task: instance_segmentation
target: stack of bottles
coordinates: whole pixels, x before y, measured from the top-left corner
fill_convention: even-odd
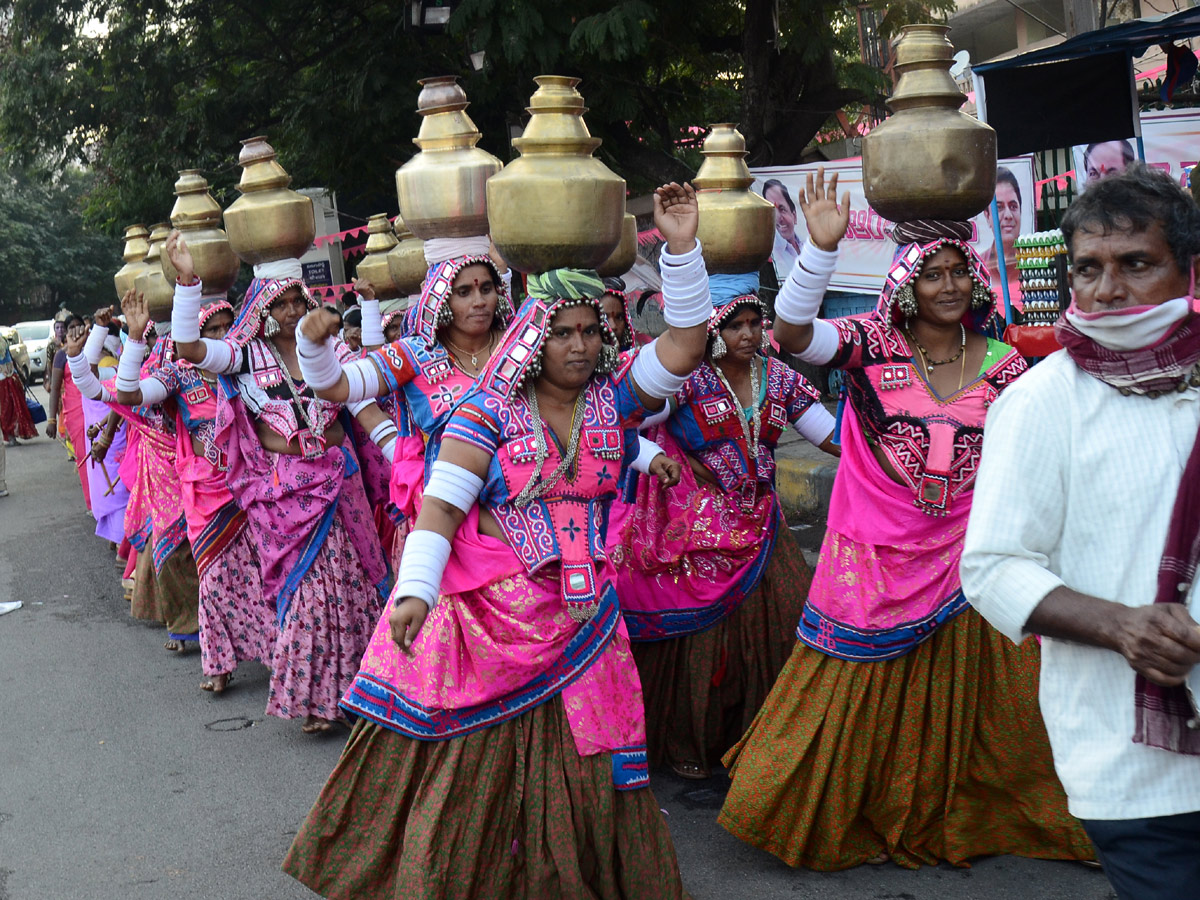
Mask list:
[[[1025,324],[1032,325],[1053,325],[1060,316],[1060,304],[1057,270],[1057,257],[1067,251],[1061,230],[1056,229],[1019,236],[1015,243]]]

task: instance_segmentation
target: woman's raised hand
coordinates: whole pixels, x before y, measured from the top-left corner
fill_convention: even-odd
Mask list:
[[[356,278],[353,283],[353,290],[365,301],[370,301],[376,298],[375,288],[371,282],[364,278]]]
[[[106,328],[111,324],[113,316],[113,308],[110,306],[95,310],[93,320],[95,325],[101,327]]]
[[[407,654],[412,655],[412,647],[430,611],[428,605],[418,597],[407,597],[395,606],[389,617],[389,624],[392,640]]]
[[[819,167],[815,176],[811,172],[807,175],[806,186],[800,193],[798,200],[806,222],[809,239],[819,249],[831,252],[837,249],[838,244],[847,232],[850,212],[849,192],[843,193],[841,205],[837,204],[837,191],[838,173],[833,173],[826,185],[823,167]]]
[[[149,320],[148,306],[143,295],[131,287],[123,296],[121,302],[122,311],[125,317],[130,339],[140,342],[144,340],[146,330]]]
[[[68,330],[64,346],[66,352],[68,357],[73,357],[81,354],[90,329],[87,325],[75,325]]]
[[[188,283],[193,281],[195,277],[194,261],[185,240],[178,229],[171,231],[165,244],[165,249],[171,264],[176,268],[179,282]]]
[[[698,204],[695,189],[688,183],[682,185],[673,182],[657,188],[653,196],[654,214],[654,222],[660,233],[666,238],[669,252],[675,254],[685,253],[693,248],[698,226]]]
[[[321,307],[310,312],[299,322],[299,329],[308,339],[315,343],[321,343],[328,337],[337,335],[342,325],[342,317],[335,311],[326,307]]]

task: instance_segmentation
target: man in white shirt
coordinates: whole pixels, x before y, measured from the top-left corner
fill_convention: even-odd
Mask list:
[[[1082,821],[1121,900],[1180,900],[1200,893],[1200,718],[1184,687],[1200,657],[1200,599],[1193,583],[1200,546],[1200,318],[1190,310],[1200,239],[1200,209],[1170,178],[1139,165],[1088,187],[1068,212],[1062,226],[1071,257],[1074,303],[1056,330],[1065,349],[1050,356],[1003,393],[989,413],[961,568],[964,593],[986,619],[1015,642],[1043,635],[1040,701],[1058,771],[1074,814]]]

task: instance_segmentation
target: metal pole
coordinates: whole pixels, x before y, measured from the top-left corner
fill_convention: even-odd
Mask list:
[[[993,230],[1002,297],[1004,305],[1004,312],[1006,324],[1012,324],[1012,309],[1010,299],[1006,267],[1004,248],[1002,241],[999,222],[998,205],[994,195],[991,202],[991,219]]]

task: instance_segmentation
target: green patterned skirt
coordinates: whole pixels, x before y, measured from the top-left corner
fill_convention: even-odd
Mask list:
[[[579,757],[560,697],[555,698],[514,719],[463,737],[444,741],[417,741],[365,720],[356,725],[339,762],[301,828],[283,864],[284,871],[324,897],[360,900],[558,898],[613,900],[685,897],[668,828],[650,788],[621,792],[614,789],[609,754]]]
[[[1040,649],[1034,641],[1014,646],[969,608],[907,655],[890,661],[849,663],[799,643],[747,735],[725,757],[733,781],[718,820],[731,833],[792,865],[827,871],[854,867],[886,851],[897,864],[910,869],[944,860],[963,866],[974,856],[1008,854],[1039,858],[1077,860],[1094,859],[1094,851],[1079,822],[1068,813],[1066,796],[1057,777],[1038,703]]]

